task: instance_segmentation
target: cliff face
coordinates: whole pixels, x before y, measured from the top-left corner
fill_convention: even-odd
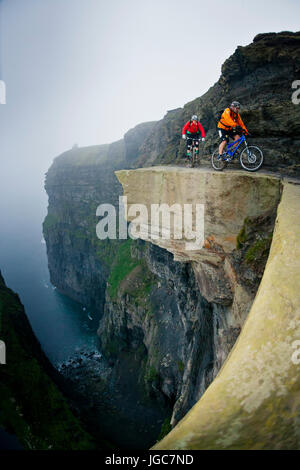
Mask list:
[[[278,34],[272,33],[259,35],[254,38],[254,42],[245,47],[239,46],[231,57],[226,60],[222,67],[222,73],[217,83],[213,86],[202,96],[188,103],[182,108],[168,112],[166,116],[156,124],[152,132],[141,148],[135,167],[180,162],[184,154],[184,142],[180,140],[181,130],[184,124],[193,114],[198,114],[207,134],[207,138],[202,153],[202,164],[209,165],[209,157],[218,143],[218,136],[216,128],[216,122],[218,111],[228,106],[232,100],[238,100],[242,105],[241,115],[247,127],[254,137],[249,139],[249,143],[255,143],[263,149],[266,167],[284,174],[299,174],[300,143],[300,106],[292,103],[292,85],[293,81],[299,79],[300,73],[300,32],[296,33],[287,32]]]
[[[7,288],[0,272],[0,337],[6,346],[6,364],[0,365],[0,427],[5,429],[8,433],[16,436],[23,449],[95,449],[96,445],[90,435],[83,429],[81,424],[71,411],[63,396],[52,379],[58,375],[42,351],[40,345],[35,337],[25,314],[24,309],[17,295]]]
[[[185,143],[180,138],[182,125],[196,112],[208,133],[203,155],[208,156],[217,143],[216,120],[217,111],[228,105],[233,98],[243,103],[242,116],[253,137],[252,141],[263,147],[267,167],[278,174],[299,175],[299,107],[291,103],[292,82],[299,77],[299,33],[261,34],[249,46],[241,47],[223,64],[221,78],[206,94],[181,108],[171,111],[159,122],[142,124],[128,132],[121,141],[109,145],[74,149],[56,158],[47,175],[45,187],[49,196],[48,213],[44,225],[51,281],[59,290],[92,309],[96,319],[103,352],[111,363],[113,384],[120,385],[120,397],[129,393],[125,383],[130,371],[130,387],[142,389],[140,393],[172,410],[171,425],[175,424],[199,399],[217,374],[236,341],[255,297],[269,253],[277,207],[281,196],[282,185],[280,178],[260,173],[253,175],[234,171],[217,174],[208,170],[190,170],[172,166],[157,165],[181,163]],[[129,204],[142,203],[149,208],[151,203],[203,203],[205,208],[205,244],[202,250],[187,250],[184,242],[172,237],[170,241],[149,239],[145,235],[149,222],[145,221],[139,240],[99,240],[96,236],[96,207],[102,203],[112,203],[117,209],[119,196],[124,191]],[[119,170],[150,166],[135,171]],[[203,157],[202,164],[209,164],[209,160]]]
[[[134,268],[119,284],[118,294],[113,301],[108,295],[106,311],[99,331],[104,351],[110,354],[109,342],[113,337],[119,352],[122,348],[120,341],[126,332],[127,345],[139,347],[142,342],[147,351],[147,370],[155,370],[155,386],[174,403],[172,424],[176,423],[201,396],[224,362],[240,332],[251,306],[264,269],[271,240],[276,210],[280,199],[281,185],[279,178],[263,175],[246,175],[241,172],[219,173],[170,167],[153,167],[139,170],[121,170],[116,173],[124,189],[129,213],[133,204],[144,204],[149,216],[134,222],[133,216],[127,218],[140,234],[140,238],[147,241],[143,254],[137,254],[132,250],[132,255],[144,259],[145,267],[140,269]],[[161,218],[159,227],[155,227],[155,233],[161,232],[160,238],[152,239],[150,235],[153,221],[150,217],[152,204],[179,204],[182,208],[191,202],[204,205],[204,248],[191,250],[185,237],[181,240],[175,239],[177,224],[171,225],[170,239],[164,239],[167,217]],[[135,291],[146,275],[146,268],[152,276],[152,283],[148,283],[148,296],[143,289],[142,301],[137,309],[135,302],[136,296]],[[150,246],[148,241],[162,248]]]
[[[201,395],[211,381],[214,355],[213,334],[213,309],[198,290],[194,273],[189,264],[175,262],[171,254],[154,245],[135,242],[128,240],[128,244],[131,248],[130,256],[135,262],[129,272],[118,280],[115,293],[109,287],[106,296],[105,312],[98,331],[101,342],[101,349],[113,362],[115,367],[120,370],[124,355],[131,364],[138,357],[138,367],[135,372],[136,382],[142,385],[147,395],[171,408],[172,422],[176,422],[195,402]],[[173,409],[175,403],[179,398],[182,402]]]
[[[300,443],[299,423],[300,409],[299,354],[300,322],[300,298],[299,294],[300,276],[300,251],[299,246],[300,226],[298,214],[300,199],[300,186],[285,182],[281,201],[278,209],[274,234],[269,257],[260,287],[248,317],[237,342],[217,377],[200,400],[178,425],[158,444],[153,448],[161,449],[299,449]]]
[[[57,157],[46,175],[45,187],[49,197],[48,213],[43,225],[43,231],[47,246],[48,263],[52,282],[61,292],[92,309],[96,323],[103,313],[106,282],[109,272],[111,263],[118,245],[118,241],[105,240],[101,245],[101,251],[95,228],[97,223],[96,208],[100,203],[109,203],[118,208],[118,198],[121,193],[121,187],[114,174],[114,169],[130,167],[130,153],[137,149],[153,127],[153,123],[145,123],[128,132],[123,139],[113,144],[82,148],[75,148]]]
[[[147,241],[100,241],[94,236],[97,220],[95,216],[96,198],[111,196],[110,201],[117,205],[117,198],[122,189],[114,182],[112,169],[105,172],[108,187],[101,187],[104,193],[96,192],[98,172],[80,168],[67,168],[51,175],[55,184],[50,189],[54,197],[60,197],[56,212],[61,224],[50,226],[47,239],[50,267],[52,261],[51,254],[63,267],[55,269],[63,286],[76,286],[82,296],[76,297],[72,291],[62,290],[87,305],[92,305],[102,313],[98,331],[102,351],[117,371],[115,381],[122,381],[122,364],[139,363],[140,367],[134,374],[136,387],[141,384],[145,394],[172,408],[171,424],[176,424],[201,396],[216,375],[236,340],[252,303],[266,262],[281,186],[279,178],[263,175],[255,177],[239,172],[222,173],[166,167],[118,171],[117,175],[124,188],[129,210],[132,203],[143,203],[150,210],[150,205],[156,203],[174,204],[201,203],[205,205],[205,250],[185,250],[185,240],[150,240],[142,236]],[[74,211],[66,211],[67,204],[61,204],[63,196],[78,205]],[[89,223],[83,208],[94,207],[94,221]],[[79,244],[74,226],[83,230]],[[58,232],[62,241],[53,244]],[[70,174],[72,178],[72,187],[67,191]],[[108,260],[111,264],[110,268],[100,261]],[[49,175],[46,183],[52,185]]]

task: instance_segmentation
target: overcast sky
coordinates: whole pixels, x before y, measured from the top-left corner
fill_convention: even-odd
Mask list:
[[[7,89],[7,104],[0,106],[0,160],[1,164],[0,189],[12,197],[18,187],[29,193],[42,185],[43,175],[56,155],[71,147],[75,142],[82,146],[110,142],[121,138],[126,131],[141,122],[161,119],[167,110],[182,106],[202,94],[219,79],[222,62],[240,45],[249,45],[256,33],[299,29],[300,5],[299,0],[187,0],[64,0],[0,0],[1,27],[0,78],[5,81]]]

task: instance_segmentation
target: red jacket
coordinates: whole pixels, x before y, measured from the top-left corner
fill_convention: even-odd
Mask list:
[[[192,134],[195,134],[199,132],[200,131],[203,139],[204,137],[205,139],[205,132],[200,122],[198,120],[197,124],[194,124],[190,119],[185,125],[182,130],[182,135],[186,134],[186,132],[188,132]]]

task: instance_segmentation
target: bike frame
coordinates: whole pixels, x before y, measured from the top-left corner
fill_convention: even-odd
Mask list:
[[[186,154],[186,156],[192,163],[192,167],[194,167],[195,162],[198,161],[199,157],[200,142],[201,138],[200,137],[198,138],[187,136],[187,139],[191,139],[190,150],[190,155]],[[196,142],[198,142],[198,145],[196,145]]]
[[[224,150],[222,155],[219,154],[219,147],[216,148],[211,156],[211,163],[214,169],[218,170],[222,170],[226,167],[227,163],[232,161],[235,157],[236,152],[244,141],[245,145],[242,150],[238,158],[239,158],[242,168],[248,171],[255,171],[260,168],[264,160],[263,153],[259,147],[251,145],[249,147],[244,134],[233,142],[229,143],[227,141],[227,150]],[[220,166],[217,160],[225,162]],[[254,166],[249,166],[249,164],[254,164]],[[247,158],[244,161],[244,155]]]
[[[247,148],[247,144],[246,139],[244,135],[241,135],[243,136],[231,143],[227,143],[227,152],[226,152],[230,157],[234,157],[234,155],[235,153],[242,143],[244,141]],[[234,146],[235,146],[235,145],[237,146],[232,149],[232,150],[230,149]],[[236,144],[238,143],[238,145],[237,145]]]

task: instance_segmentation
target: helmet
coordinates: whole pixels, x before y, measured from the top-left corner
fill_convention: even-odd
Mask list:
[[[197,115],[193,115],[191,118],[192,122],[194,120],[198,121],[198,116]]]
[[[231,104],[231,106],[240,108],[241,106],[241,104],[237,101],[233,101]]]

